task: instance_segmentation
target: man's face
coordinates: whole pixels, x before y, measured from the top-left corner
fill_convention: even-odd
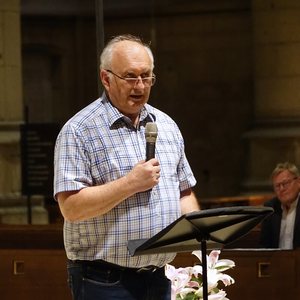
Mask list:
[[[102,81],[113,104],[116,107],[125,115],[136,121],[141,109],[148,100],[150,94],[151,86],[146,86],[140,79],[135,83],[131,83],[118,77],[129,78],[136,77],[140,78],[152,76],[152,62],[146,49],[137,43],[129,41],[123,41],[116,45],[113,53],[110,71],[111,71],[117,75],[101,70],[107,74],[102,75]]]
[[[297,197],[299,193],[300,189],[300,179],[298,178],[287,170],[285,170],[273,177],[273,184],[274,190],[281,203],[288,205],[292,203]]]

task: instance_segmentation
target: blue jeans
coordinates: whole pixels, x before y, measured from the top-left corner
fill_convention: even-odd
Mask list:
[[[145,270],[137,271],[136,269],[124,268],[118,268],[99,265],[88,262],[72,261],[68,261],[68,280],[74,300],[171,300],[171,284],[164,274],[164,268],[160,268],[154,271]]]

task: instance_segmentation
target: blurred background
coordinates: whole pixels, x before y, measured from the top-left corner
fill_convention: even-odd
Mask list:
[[[260,205],[273,195],[269,175],[278,162],[290,161],[300,166],[300,0],[54,0],[0,0],[0,292],[2,300],[21,299],[65,300],[72,299],[67,285],[66,264],[62,228],[63,221],[53,196],[53,149],[58,130],[73,114],[99,97],[102,91],[98,75],[99,54],[105,42],[115,35],[131,33],[150,43],[155,56],[155,71],[157,82],[152,90],[150,103],[169,114],[178,124],[185,138],[186,153],[198,182],[195,191],[203,208],[238,205]],[[228,290],[229,299],[272,299],[299,298],[300,251],[245,251],[257,247],[259,232],[258,226],[242,239],[228,246],[243,250],[223,253],[226,257],[235,260],[237,267],[233,277],[238,279],[236,284]],[[188,253],[186,263],[191,266],[192,256]]]
[[[52,195],[52,147],[58,130],[73,114],[97,98],[102,90],[98,77],[98,57],[105,41],[115,35],[126,33],[136,34],[150,44],[155,56],[155,71],[157,82],[152,90],[150,103],[169,114],[178,124],[185,139],[187,155],[198,182],[195,190],[201,203],[210,199],[264,197],[272,192],[269,175],[277,163],[288,160],[299,165],[300,153],[300,2],[292,0],[107,0],[0,0],[0,7],[0,185],[0,223],[29,223],[42,224],[60,222],[61,218]],[[28,206],[32,211],[28,217]]]

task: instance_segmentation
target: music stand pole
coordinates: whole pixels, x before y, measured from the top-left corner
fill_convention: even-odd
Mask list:
[[[202,264],[202,271],[203,289],[203,300],[208,300],[208,290],[207,273],[207,249],[206,240],[202,240],[201,242],[201,246]]]

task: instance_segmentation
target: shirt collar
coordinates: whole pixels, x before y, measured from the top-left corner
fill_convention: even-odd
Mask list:
[[[120,112],[111,102],[105,92],[104,92],[101,98],[101,102],[105,107],[107,112],[109,125],[110,127],[121,122],[131,125],[131,123],[130,119]],[[156,118],[153,112],[150,112],[150,106],[146,103],[141,110],[140,115],[140,122],[139,120],[140,125],[144,125],[148,122],[153,122],[157,119]]]

